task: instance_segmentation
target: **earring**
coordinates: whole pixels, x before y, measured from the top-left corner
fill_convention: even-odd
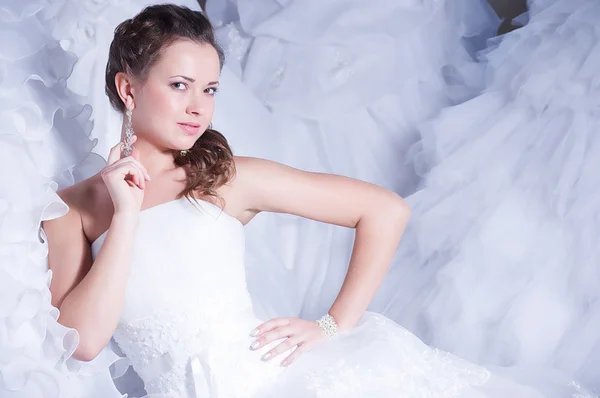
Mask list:
[[[182,150],[181,149],[180,154],[182,157],[187,155],[188,150],[187,152],[187,150]]]
[[[212,122],[210,122],[208,128],[210,130],[212,130]]]
[[[124,141],[122,147],[124,156],[130,156],[134,148],[132,144],[134,133],[132,126],[132,109],[127,109],[126,113],[125,132],[125,136]]]

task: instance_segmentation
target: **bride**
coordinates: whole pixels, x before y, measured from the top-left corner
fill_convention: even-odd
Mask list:
[[[223,58],[209,22],[200,12],[173,5],[152,6],[117,26],[111,46],[106,72],[106,91],[113,107],[125,114],[121,141],[111,149],[107,165],[97,174],[58,193],[69,209],[65,216],[42,222],[48,241],[52,304],[60,309],[59,323],[78,331],[79,342],[72,356],[85,362],[94,359],[113,337],[143,381],[147,393],[153,397],[452,397],[537,397],[541,394],[451,355],[426,346],[420,340],[384,316],[365,311],[385,275],[410,215],[403,198],[378,186],[331,174],[310,173],[258,158],[234,156],[225,137],[210,126]],[[286,213],[356,229],[356,238],[347,277],[329,311],[316,321],[290,317],[260,321],[254,314],[244,275],[244,226],[260,212]]]

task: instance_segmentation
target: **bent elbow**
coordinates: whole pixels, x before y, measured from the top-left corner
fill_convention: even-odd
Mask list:
[[[100,345],[84,344],[80,343],[77,347],[73,353],[72,357],[80,361],[89,362],[96,358],[102,350],[104,348]]]
[[[411,216],[411,210],[410,206],[405,199],[395,193],[392,202],[389,208],[394,217],[397,221],[401,221],[407,224]]]

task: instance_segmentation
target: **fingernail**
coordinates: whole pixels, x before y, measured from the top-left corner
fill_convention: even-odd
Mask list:
[[[145,173],[145,174],[147,181],[151,181],[150,175],[147,173]]]
[[[254,329],[250,334],[250,336],[254,337],[258,335],[259,331],[258,329]]]
[[[281,366],[284,367],[288,365],[288,361],[287,360],[283,360],[281,363]]]
[[[270,353],[266,353],[262,358],[263,361],[267,361],[270,357],[271,359],[272,354]]]
[[[250,347],[251,350],[254,350],[261,344],[257,341],[255,341]]]

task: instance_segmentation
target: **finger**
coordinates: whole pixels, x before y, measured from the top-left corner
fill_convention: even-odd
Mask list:
[[[111,165],[113,164],[121,158],[121,147],[122,143],[120,141],[118,144],[112,147],[109,153],[107,160],[107,165]]]
[[[135,147],[133,147],[131,153],[131,155],[135,160],[140,161],[140,155],[138,149]]]
[[[267,332],[277,327],[286,326],[291,323],[291,318],[274,318],[260,325],[255,329],[251,332],[251,336],[258,337]]]
[[[126,181],[130,187],[135,188],[133,187],[138,188],[139,188],[134,182],[130,180],[126,180]]]
[[[136,147],[132,147],[131,156],[138,161],[140,161],[140,154]],[[137,137],[135,134],[133,137],[132,144],[136,141],[137,141]]]
[[[131,177],[131,178],[140,189],[144,190],[146,181],[143,171],[135,164],[133,164],[135,171],[134,173],[130,173]]]
[[[140,172],[139,169],[136,173],[130,174],[130,177],[131,179],[135,184],[138,188],[143,190],[145,188],[144,183],[145,183],[145,179],[144,178],[140,176]]]
[[[300,343],[296,349],[288,356],[281,362],[281,366],[288,366],[292,363],[296,361],[300,356],[309,351],[311,346],[313,346],[309,343],[305,342],[304,343]]]
[[[126,158],[133,160],[140,169],[141,169],[144,176],[147,181],[150,181],[150,176],[145,166],[141,163],[139,151],[138,152],[137,148],[133,148],[132,154]]]
[[[279,327],[267,332],[262,335],[251,345],[251,349],[255,350],[260,348],[274,341],[288,337],[292,336],[294,333],[294,329],[286,325],[286,326]]]
[[[133,157],[132,155],[129,156],[124,158],[120,160],[113,164],[113,168],[117,168],[124,164],[128,164],[130,163],[134,165],[142,173],[142,177],[147,181],[150,181],[150,177],[144,165]]]
[[[115,146],[111,148],[107,161],[107,165],[111,165],[115,163],[117,161],[122,158],[122,151],[124,143],[123,141],[118,142]],[[137,141],[137,136],[133,134],[131,141],[131,145]]]
[[[145,189],[145,180],[144,173],[139,166],[133,159],[128,157],[127,160],[122,159],[109,168],[105,173],[107,173],[113,178],[123,179],[127,181],[131,181],[141,189]]]
[[[263,355],[262,360],[266,361],[270,360],[287,351],[297,346],[303,340],[298,336],[295,336],[288,338],[284,341]]]

